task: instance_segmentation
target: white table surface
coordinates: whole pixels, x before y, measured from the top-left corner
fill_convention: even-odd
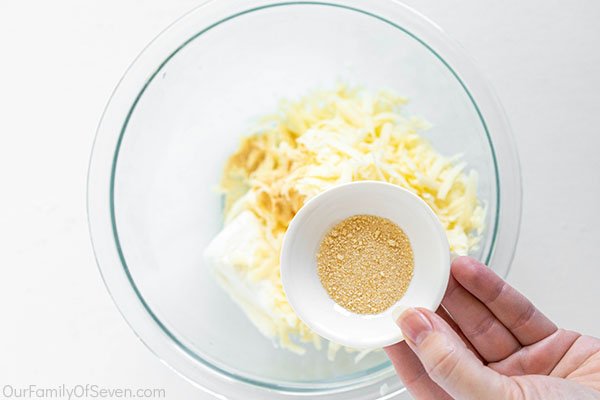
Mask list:
[[[196,0],[10,1],[0,1],[0,306],[2,321],[0,336],[0,386],[47,385],[91,383],[112,387],[164,387],[169,399],[210,399],[159,362],[138,340],[117,311],[105,289],[95,265],[86,225],[85,190],[87,163],[97,123],[111,91],[136,54],[169,23],[200,1]],[[406,2],[433,19],[466,48],[496,89],[513,126],[521,157],[524,187],[524,205],[521,237],[509,280],[562,326],[600,337],[600,264],[596,255],[600,244],[600,27],[600,2],[596,0],[460,1],[412,0]]]

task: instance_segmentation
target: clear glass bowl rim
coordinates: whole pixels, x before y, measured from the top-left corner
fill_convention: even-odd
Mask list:
[[[126,72],[110,99],[99,125],[90,162],[88,178],[88,216],[93,246],[99,268],[108,290],[123,316],[140,338],[161,360],[195,384],[217,397],[227,394],[239,393],[250,399],[248,390],[260,396],[265,390],[276,394],[281,398],[312,395],[319,397],[326,395],[333,399],[353,389],[360,398],[379,398],[379,386],[385,382],[394,385],[394,377],[389,363],[382,364],[345,386],[317,385],[310,388],[262,382],[240,376],[212,365],[181,343],[153,313],[136,286],[130,274],[119,242],[114,211],[114,181],[119,149],[129,119],[146,88],[163,67],[185,46],[211,28],[242,15],[268,8],[303,4],[338,7],[362,13],[378,19],[399,29],[421,43],[451,71],[465,91],[476,110],[486,133],[491,151],[496,174],[497,206],[490,249],[484,261],[494,266],[497,272],[503,276],[507,275],[517,242],[521,208],[521,184],[519,163],[506,117],[493,92],[460,49],[433,23],[406,6],[394,0],[376,0],[367,5],[359,0],[295,1],[238,0],[234,1],[209,1],[182,17],[157,37],[138,57]],[[200,17],[206,26],[183,41],[177,27]],[[393,21],[394,11],[417,22],[412,30]],[[440,52],[458,57],[456,63],[441,56]],[[203,365],[198,376],[199,365],[190,365],[190,360],[181,359],[181,355]],[[489,128],[491,117],[495,132],[502,132],[492,138]],[[159,48],[166,57],[159,58],[150,50]],[[505,187],[511,195],[509,203],[502,197]],[[106,235],[108,220],[112,238],[112,247]],[[394,388],[385,397],[401,392],[403,388]],[[115,273],[115,252],[121,270]],[[105,162],[112,151],[112,162]],[[109,203],[100,193],[108,194]],[[110,184],[106,193],[106,177]],[[155,70],[148,79],[148,70]],[[172,47],[178,41],[183,44]]]

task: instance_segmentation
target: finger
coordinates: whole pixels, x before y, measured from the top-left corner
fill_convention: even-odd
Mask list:
[[[520,351],[499,362],[488,364],[489,367],[502,374],[514,376],[515,375],[527,375],[531,374],[560,376],[553,373],[556,368],[565,358],[566,353],[571,351],[573,345],[581,335],[572,331],[558,330],[556,332],[538,342],[524,348]]]
[[[445,296],[442,302],[464,335],[486,362],[495,362],[504,359],[519,349],[521,345],[511,333],[495,316],[487,307],[458,283],[451,275]]]
[[[459,257],[452,263],[452,274],[460,284],[482,302],[496,317],[519,341],[523,345],[529,345],[543,339],[556,331],[558,327],[546,317],[527,299],[498,276],[488,267],[469,257]]]
[[[436,312],[457,334],[460,338],[465,344],[469,350],[473,352],[482,362],[485,361],[483,358],[474,347],[466,337],[457,324],[450,315],[446,309],[441,305]]]
[[[510,380],[487,367],[470,351],[445,321],[433,312],[423,309],[409,309],[400,316],[399,323],[407,343],[418,357],[431,379],[452,397],[463,399],[493,399],[504,398],[510,384]]]
[[[449,395],[445,392],[429,377],[418,358],[408,346],[405,341],[384,348],[395,369],[397,374],[407,389],[415,398],[424,400],[451,399]]]

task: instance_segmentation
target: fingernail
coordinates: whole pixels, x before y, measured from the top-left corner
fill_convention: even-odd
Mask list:
[[[393,309],[391,313],[391,317],[393,318],[394,322],[398,323],[398,321],[400,317],[405,311],[409,309],[409,307],[400,305]]]
[[[403,312],[397,322],[405,338],[411,341],[418,346],[433,329],[433,327],[430,322],[420,310],[414,308],[410,308]]]

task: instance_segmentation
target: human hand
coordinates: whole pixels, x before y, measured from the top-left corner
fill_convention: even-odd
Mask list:
[[[416,399],[515,399],[600,399],[600,339],[582,335],[575,332],[559,329],[523,296],[484,265],[471,258],[461,256],[452,263],[450,280],[442,305],[436,313],[423,309],[408,309],[397,319],[406,341],[384,348],[402,381]]]

